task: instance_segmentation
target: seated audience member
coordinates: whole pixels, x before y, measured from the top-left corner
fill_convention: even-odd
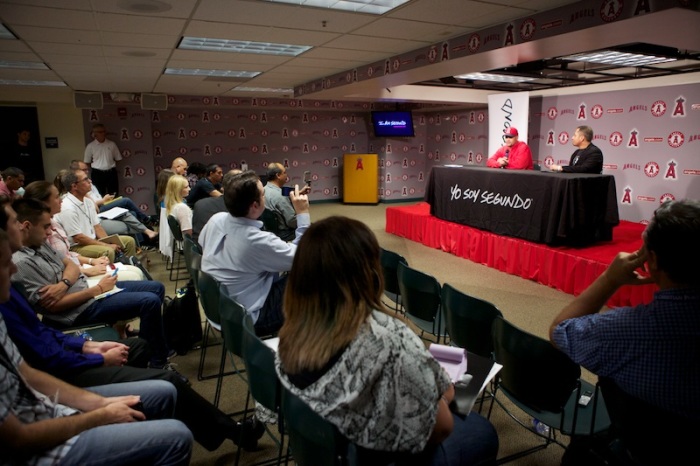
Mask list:
[[[213,197],[215,198],[210,197],[198,200],[193,208],[192,227],[192,236],[195,242],[197,242],[200,233],[206,223],[214,214],[227,211],[225,203],[225,196]],[[232,169],[225,174],[223,180],[223,186],[229,183],[230,177],[243,172],[238,169]]]
[[[693,443],[697,436],[700,419],[700,400],[697,396],[700,380],[700,249],[694,246],[700,236],[700,201],[696,200],[668,201],[657,208],[643,235],[644,243],[641,249],[632,253],[620,252],[607,269],[582,293],[571,301],[553,320],[549,332],[552,343],[572,360],[599,376],[609,413],[622,412],[618,425],[626,426],[621,433],[625,447],[637,465],[682,464],[695,449]],[[604,306],[620,287],[627,285],[643,285],[652,282],[660,287],[649,304],[603,310]],[[609,402],[603,380],[614,384],[626,404],[615,404],[613,397]],[[665,419],[673,429],[654,429],[645,421],[652,413]],[[641,411],[628,412],[623,406],[645,404]]]
[[[170,169],[175,174],[183,176],[183,177],[187,175],[188,167],[187,161],[181,157],[177,157],[172,161]]]
[[[570,159],[569,165],[563,166],[554,164],[550,166],[551,170],[556,172],[575,173],[587,173],[598,174],[602,173],[603,165],[603,155],[601,150],[592,143],[593,135],[592,127],[586,126],[577,127],[571,140],[573,145],[578,148],[572,155]]]
[[[25,179],[23,171],[14,167],[9,167],[1,172],[2,178],[0,181],[0,195],[4,195],[12,199],[16,199],[22,196],[18,192],[24,185],[24,179]]]
[[[166,191],[165,199],[166,215],[175,217],[178,221],[183,234],[191,235],[192,231],[192,218],[193,214],[192,210],[184,201],[184,199],[190,191],[189,184],[184,176],[178,175],[174,175],[169,179]]]
[[[52,231],[49,209],[42,203],[33,199],[20,199],[13,202],[12,206],[22,227],[22,247],[14,253],[13,260],[19,271],[13,276],[13,281],[24,287],[28,300],[35,310],[43,315],[43,321],[58,328],[98,323],[113,324],[117,321],[140,317],[140,336],[148,341],[152,353],[150,367],[162,368],[167,366],[168,349],[166,345],[162,323],[161,310],[164,294],[164,285],[155,281],[118,281],[118,273],[104,275],[96,286],[90,287],[77,265],[68,258],[62,258],[45,242]],[[116,287],[122,290],[109,296],[98,298],[104,293],[111,291]]]
[[[285,242],[271,232],[261,231],[262,222],[258,220],[265,207],[263,186],[257,174],[251,170],[232,176],[224,188],[225,202],[228,212],[215,214],[206,224],[199,237],[199,242],[203,249],[202,270],[210,274],[224,286],[232,297],[245,307],[255,323],[256,332],[261,335],[277,332],[283,322],[282,309],[282,298],[287,276],[279,274],[290,269],[296,250],[296,244],[310,224],[308,199],[306,195],[291,193],[290,197],[297,213],[297,237],[292,243]]]
[[[108,257],[104,256],[97,258],[86,257],[70,250],[70,242],[62,226],[55,220],[55,216],[60,212],[62,203],[57,188],[51,183],[47,181],[34,181],[27,186],[23,198],[28,199],[34,199],[43,203],[50,209],[51,221],[51,233],[48,239],[49,245],[61,258],[68,257],[79,266],[82,273],[87,277],[88,285],[92,286],[96,285],[109,268],[110,264]],[[119,279],[123,281],[130,280],[141,280],[145,278],[143,272],[137,267],[131,265],[119,264]]]
[[[505,144],[498,149],[487,161],[487,167],[512,169],[521,170],[532,170],[534,167],[531,151],[527,144],[518,140],[518,130],[514,127],[510,127],[504,131],[504,138]]]
[[[220,184],[223,177],[223,172],[221,167],[216,164],[207,165],[206,176],[202,178],[195,184],[187,198],[187,204],[192,208],[198,200],[208,197],[218,197],[222,195],[221,184]]]
[[[189,387],[186,379],[175,371],[145,368],[148,361],[148,353],[144,339],[132,338],[115,342],[88,341],[80,337],[65,334],[42,323],[21,293],[11,287],[9,301],[0,305],[0,312],[7,326],[8,333],[17,346],[24,359],[36,368],[79,387],[88,387],[106,384],[147,380],[165,380],[172,383],[177,391],[177,402],[174,417],[187,425],[197,441],[210,451],[216,450],[227,437],[238,443],[239,435],[243,435],[242,447],[254,450],[264,427],[253,422],[238,423],[222,412]],[[0,225],[6,224],[6,220],[0,219]]]
[[[95,185],[91,183],[91,192],[87,194],[94,202],[98,209],[98,213],[105,212],[116,207],[125,208],[137,220],[149,228],[154,225],[153,219],[140,210],[130,198],[123,196],[115,197],[115,193],[108,193],[103,196],[99,191]],[[86,163],[79,160],[72,160],[70,166],[70,170],[82,170],[90,177],[90,167]]]
[[[187,169],[187,178],[192,190],[198,181],[206,176],[207,166],[200,162],[193,162]]]
[[[85,256],[98,258],[106,254],[112,264],[118,252],[122,252],[128,256],[133,256],[136,251],[135,241],[132,237],[119,234],[119,238],[125,247],[123,252],[118,245],[104,242],[100,240],[108,235],[97,216],[94,202],[87,196],[91,188],[91,181],[85,172],[79,170],[66,173],[62,180],[62,183],[67,192],[62,201],[61,211],[57,216],[57,220],[63,227],[71,242],[71,250]]]
[[[167,222],[167,215],[165,205],[165,197],[167,185],[169,180],[175,173],[169,169],[163,169],[158,173],[156,188],[157,203],[159,216],[159,250],[161,254],[171,260],[172,250],[171,251],[173,237]]]
[[[297,226],[296,213],[288,197],[283,195],[282,188],[289,181],[289,177],[285,168],[281,163],[269,163],[267,170],[267,182],[264,188],[265,204],[266,208],[274,212],[277,219],[278,228],[277,235],[284,240],[287,241],[294,239],[295,231]],[[306,186],[299,192],[302,194],[308,194],[310,188]]]
[[[313,410],[336,426],[343,435],[364,448],[395,453],[404,456],[415,455],[410,464],[452,465],[495,464],[498,448],[498,435],[490,422],[474,411],[464,418],[452,414],[448,405],[454,397],[454,388],[447,373],[429,353],[418,336],[402,322],[386,313],[382,303],[383,279],[380,273],[380,248],[372,231],[361,222],[343,217],[331,217],[313,224],[301,239],[292,267],[284,297],[285,322],[280,331],[276,367],[281,383],[310,406]]]
[[[188,465],[191,456],[192,434],[180,421],[169,419],[175,407],[176,392],[170,383],[163,381],[152,381],[124,384],[111,384],[93,387],[89,391],[77,388],[29,366],[22,358],[17,348],[8,336],[4,320],[0,317],[0,365],[0,444],[2,448],[3,464],[86,464],[94,462],[96,453],[101,458],[109,458],[109,464],[153,464]],[[0,304],[5,304],[10,298],[10,276],[15,271],[7,234],[0,229]],[[140,402],[144,404],[140,409],[135,409]]]

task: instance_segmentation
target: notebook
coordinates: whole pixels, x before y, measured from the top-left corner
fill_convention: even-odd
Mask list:
[[[457,382],[463,374],[465,374],[467,370],[467,360],[465,350],[461,348],[432,343],[429,347],[429,351],[431,354],[447,372],[453,382]]]

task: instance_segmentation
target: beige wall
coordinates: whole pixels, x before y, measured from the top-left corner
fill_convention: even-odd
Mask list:
[[[59,170],[67,167],[73,158],[82,158],[85,146],[85,133],[84,135],[82,113],[80,109],[76,109],[72,103],[36,103],[37,108],[44,166],[45,177],[51,181]],[[44,146],[45,137],[57,137],[59,147],[55,149],[49,149]]]

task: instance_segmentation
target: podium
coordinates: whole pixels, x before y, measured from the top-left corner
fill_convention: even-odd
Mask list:
[[[379,183],[378,154],[345,154],[343,160],[343,203],[376,204],[379,202]]]

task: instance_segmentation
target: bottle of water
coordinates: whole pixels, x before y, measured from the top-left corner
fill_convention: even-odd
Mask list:
[[[550,431],[550,427],[542,422],[535,418],[533,418],[532,422],[533,426],[533,430],[541,435],[545,436],[549,436]]]
[[[76,332],[76,336],[83,338],[84,340],[91,341],[93,340],[93,338],[87,331],[83,331],[81,332]]]

